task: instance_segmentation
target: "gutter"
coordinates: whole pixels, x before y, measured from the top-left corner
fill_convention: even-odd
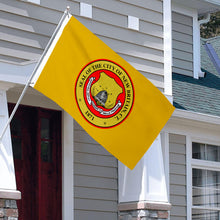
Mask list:
[[[204,19],[202,19],[198,21],[199,23],[199,25],[201,25],[209,22],[210,21],[210,17],[211,17],[210,13],[206,13],[208,14],[205,14]]]
[[[205,2],[217,5],[218,6],[220,6],[220,4],[219,0],[204,0]]]
[[[178,109],[175,109],[174,113],[173,113],[172,117],[176,118],[187,119],[200,122],[209,123],[215,125],[220,125],[220,116],[217,116],[211,115],[195,112]]]

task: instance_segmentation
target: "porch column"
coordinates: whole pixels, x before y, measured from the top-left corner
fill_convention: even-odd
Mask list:
[[[137,165],[133,170],[131,170],[119,162],[119,203],[118,207],[119,211],[119,220],[128,220],[149,219],[147,218],[156,219],[168,219],[168,210],[170,210],[171,206],[168,202],[167,188],[166,185],[164,168],[162,152],[161,145],[161,139],[159,135],[150,148]]]
[[[21,194],[20,192],[16,190],[16,184],[14,166],[12,148],[10,129],[11,128],[8,128],[3,138],[2,143],[0,143],[0,219],[9,220],[7,219],[12,219],[16,220],[18,216],[18,212],[17,208],[16,201],[17,200],[21,198]],[[8,119],[8,110],[6,92],[12,85],[12,84],[0,82],[0,132],[2,131]]]

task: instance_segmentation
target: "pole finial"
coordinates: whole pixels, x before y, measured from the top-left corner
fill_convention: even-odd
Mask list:
[[[67,15],[70,15],[70,6],[68,6],[67,5],[66,10]]]

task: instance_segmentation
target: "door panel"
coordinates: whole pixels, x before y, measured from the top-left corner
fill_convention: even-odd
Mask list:
[[[61,159],[60,154],[61,156],[60,129],[60,117],[56,112],[46,111],[41,109],[41,111],[38,111],[38,119],[39,117],[38,125],[39,123],[38,130],[38,142],[39,162],[38,161],[39,169],[39,184],[40,188],[39,193],[39,197],[41,201],[39,208],[39,213],[41,213],[41,216],[45,216],[45,219],[51,219],[51,209],[54,213],[54,219],[61,219],[61,213],[53,208],[57,206],[61,208],[61,190],[58,189],[61,185],[61,176],[59,175],[61,172]],[[57,179],[57,174],[59,177]],[[58,163],[60,166],[57,166]]]
[[[19,215],[19,220],[49,220],[47,219],[61,220],[61,216],[62,212],[61,207],[62,202],[61,199],[61,142],[61,113],[58,111],[47,110],[39,108],[20,106],[15,115],[11,123],[11,131],[15,168],[17,187],[20,192],[21,190],[22,198],[18,203]],[[14,105],[9,105],[9,111],[11,111]]]

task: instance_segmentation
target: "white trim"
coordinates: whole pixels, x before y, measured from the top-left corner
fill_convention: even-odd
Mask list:
[[[92,18],[92,5],[90,4],[85,3],[81,2],[80,3],[80,16],[83,16],[88,18]]]
[[[163,155],[164,163],[165,177],[167,186],[168,202],[170,202],[170,183],[169,178],[170,180],[169,169],[169,133],[167,132],[162,132],[161,135],[161,143]]]
[[[220,6],[220,4],[219,0],[202,0],[209,3],[214,4],[218,6]]]
[[[40,5],[40,0],[28,0],[28,2],[29,2]]]
[[[73,131],[74,127],[73,118],[63,111],[62,114],[62,217],[63,220],[70,220],[68,219],[74,220],[74,163],[74,135]],[[49,109],[62,110],[56,104],[46,97],[39,95],[35,90],[31,91],[35,94],[27,93],[22,102],[22,104],[36,107],[49,108]],[[20,91],[14,90],[16,91],[9,91],[7,92],[9,96],[8,102],[16,103],[18,95]],[[1,119],[1,113],[0,116]]]
[[[53,40],[52,41],[51,45],[49,46],[48,50],[42,60],[37,69],[35,74],[32,79],[32,81],[30,85],[30,86],[34,87],[41,73],[49,58],[57,43],[65,27],[69,21],[72,16],[71,15],[67,15],[63,21],[60,27]]]
[[[220,138],[219,134],[220,126],[219,124],[212,123],[196,120],[191,119],[187,118],[181,118],[173,117],[173,115],[164,128],[163,131],[166,131],[170,133],[181,135],[185,135],[185,136],[189,135],[191,137],[196,137],[200,139],[206,138],[206,140],[219,140],[220,143]]]
[[[219,162],[208,161],[195,159],[192,159],[192,168],[202,169],[205,170],[209,170],[220,171]]]
[[[161,138],[159,134],[149,149],[141,159],[133,170],[128,169],[126,166],[119,162],[118,171],[118,185],[119,183],[118,197],[119,203],[123,203],[137,201],[166,202],[167,204],[168,200],[167,190],[163,159],[161,144]],[[156,160],[157,162],[157,166],[151,166]]]
[[[218,116],[211,115],[195,112],[188,111],[177,109],[175,109],[175,110],[172,117],[176,117],[184,119],[187,119],[195,121],[204,122],[213,124],[218,125],[220,125],[220,117]]]
[[[67,113],[63,111],[62,114],[62,212],[63,220],[67,220],[71,219],[74,220],[74,135],[73,137],[74,131],[74,127],[73,118]]]
[[[167,193],[167,198],[169,203],[171,203],[170,200],[170,160],[169,156],[170,152],[169,143],[169,133],[165,131],[164,131],[162,132],[161,133],[161,145],[163,156],[164,166],[165,178]],[[168,211],[168,220],[170,220],[170,211]]]
[[[128,15],[128,28],[130,29],[137,30],[138,32],[139,28],[139,18],[132,16]]]
[[[204,144],[217,145],[219,146],[220,144],[220,136],[219,136],[214,139],[212,138],[214,137],[210,137],[207,135],[208,136],[203,137],[205,136],[198,136],[200,137],[196,136],[193,136],[192,138],[192,142],[200,143]]]
[[[203,209],[208,210],[212,210],[216,211],[216,210],[220,211],[220,208],[215,207],[217,208],[213,208],[209,206],[210,207],[204,206],[192,206],[193,209],[200,209],[205,210]]]
[[[173,96],[172,95],[172,19],[171,4],[171,0],[164,0],[163,7],[163,18],[164,36],[164,91],[165,95]]]
[[[191,163],[192,157],[192,143],[191,139],[189,135],[187,135],[186,138],[186,168],[187,170],[186,175],[186,179],[187,197],[187,220],[191,220],[192,211],[191,206],[192,208],[192,167]]]
[[[200,49],[200,26],[198,20],[198,12],[194,12],[193,15],[193,77],[196,79],[198,79],[201,71],[201,66]]]
[[[25,85],[27,82],[37,63],[36,61],[34,62],[26,62],[21,64],[10,62],[6,62],[0,61],[0,78],[2,82],[8,82]]]
[[[14,165],[11,137],[10,128],[8,127],[0,143],[0,172],[1,176],[0,181],[0,189],[11,190],[16,191],[16,183]],[[0,131],[1,133],[4,128],[4,127],[7,122],[9,116],[8,113],[8,108],[7,101],[6,90],[0,90]]]
[[[9,89],[14,87],[16,85],[13,83],[0,81],[0,90],[6,91],[9,90]]]

